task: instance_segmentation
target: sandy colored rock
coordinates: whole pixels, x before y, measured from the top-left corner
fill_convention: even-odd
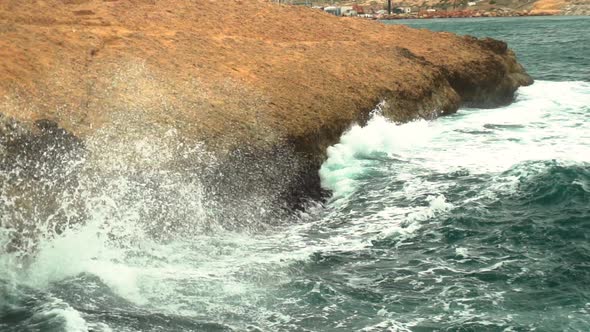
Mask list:
[[[540,14],[546,14],[557,15],[561,13],[563,9],[569,1],[563,0],[540,0],[535,2],[531,11],[531,13]]]
[[[203,142],[213,151],[229,152],[239,148],[270,151],[281,145],[290,147],[315,167],[321,162],[326,147],[334,143],[351,123],[365,121],[370,111],[381,101],[386,101],[385,114],[396,121],[433,117],[454,112],[463,103],[478,106],[492,106],[509,103],[518,87],[532,82],[505,43],[413,29],[399,25],[389,25],[364,20],[339,18],[309,8],[271,4],[265,1],[104,0],[3,0],[0,6],[0,113],[24,123],[47,119],[82,138],[132,117],[147,125],[151,123],[174,128],[184,136]]]
[[[531,12],[534,14],[565,15],[573,15],[586,16],[590,14],[590,0],[540,0],[535,2]]]

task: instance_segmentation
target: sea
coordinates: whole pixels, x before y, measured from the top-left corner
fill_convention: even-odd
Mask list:
[[[4,225],[26,224],[30,227],[0,228],[0,332],[291,331],[590,331],[590,17],[529,17],[389,21],[382,24],[403,24],[418,28],[506,40],[536,83],[518,90],[513,104],[493,109],[462,108],[455,114],[430,121],[395,124],[380,115],[378,106],[366,125],[353,125],[328,152],[328,157],[319,171],[323,187],[332,193],[325,202],[310,202],[303,211],[268,222],[274,214],[263,198],[243,209],[236,207],[231,221],[219,216],[196,176],[190,177],[168,166],[179,154],[171,150],[176,132],[171,130],[157,140],[141,131],[129,133],[124,143],[107,145],[100,138],[86,143],[95,154],[73,163],[82,176],[72,182],[40,172],[35,178],[40,187],[25,187],[25,174],[6,168],[0,175],[0,222]],[[13,244],[10,238],[24,232],[36,241]],[[184,154],[201,153],[203,162],[209,159],[201,146],[182,149]],[[55,219],[78,220],[84,219],[55,229]],[[51,187],[61,193],[47,198]]]

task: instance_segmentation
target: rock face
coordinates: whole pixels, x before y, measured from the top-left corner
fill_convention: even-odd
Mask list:
[[[461,104],[489,107],[510,103],[517,87],[533,83],[504,42],[411,29],[400,25],[390,26],[363,20],[337,18],[312,9],[274,4],[264,1],[152,0],[39,0],[35,1],[3,0],[0,6],[0,113],[43,137],[45,132],[73,135],[84,141],[106,128],[138,125],[172,129],[185,139],[201,142],[221,159],[231,160],[245,155],[258,156],[265,168],[283,169],[280,174],[289,173],[294,179],[281,194],[293,202],[303,195],[319,196],[319,184],[316,173],[328,146],[334,144],[351,123],[365,121],[370,111],[380,102],[385,102],[384,113],[394,121],[407,121],[417,118],[430,118],[455,112]],[[114,141],[126,138],[114,135]]]
[[[582,16],[586,16],[590,14],[590,0],[539,0],[534,3],[531,13],[536,14],[563,15]]]

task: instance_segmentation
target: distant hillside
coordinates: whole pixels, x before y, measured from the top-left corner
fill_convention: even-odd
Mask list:
[[[535,11],[553,13],[567,15],[590,15],[590,0],[540,0],[535,2],[533,9]]]
[[[521,10],[526,10],[535,13],[542,13],[560,15],[590,15],[590,0],[397,0],[393,2],[393,7],[412,7],[413,11],[425,10],[429,8],[440,10],[461,10],[465,9],[482,10],[504,9]],[[377,10],[387,8],[387,0],[359,1],[333,0],[327,1],[294,1],[301,4],[308,3],[316,6],[329,5],[358,5],[373,11]]]

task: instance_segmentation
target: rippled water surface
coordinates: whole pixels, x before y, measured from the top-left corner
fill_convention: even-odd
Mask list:
[[[84,225],[68,228],[56,237],[49,228],[37,227],[43,241],[32,246],[37,254],[13,250],[0,256],[0,331],[498,331],[590,331],[590,88],[588,42],[590,27],[588,18],[529,18],[521,19],[406,21],[410,25],[506,39],[538,82],[520,90],[514,104],[498,109],[462,109],[457,114],[436,120],[394,125],[379,115],[378,109],[365,127],[355,126],[342,136],[340,143],[330,148],[320,173],[324,187],[333,191],[333,197],[324,204],[311,204],[305,212],[265,227],[257,224],[269,218],[263,199],[238,210],[231,220],[219,220],[219,206],[207,200],[197,177],[186,179],[184,169],[168,167],[180,155],[199,155],[185,163],[209,160],[202,147],[183,147],[175,141],[175,131],[165,131],[162,139],[130,135],[125,144],[104,146],[101,136],[88,141],[90,154],[74,164],[83,176],[60,193],[55,214],[46,215],[36,208],[38,201],[22,198],[42,196],[56,182],[49,178],[37,188],[14,186],[15,172],[1,175],[0,222],[10,225],[16,220],[30,220],[42,226],[57,218],[73,218],[73,211],[83,211]],[[0,245],[9,248],[10,229],[0,232]],[[221,227],[237,221],[243,227]]]

